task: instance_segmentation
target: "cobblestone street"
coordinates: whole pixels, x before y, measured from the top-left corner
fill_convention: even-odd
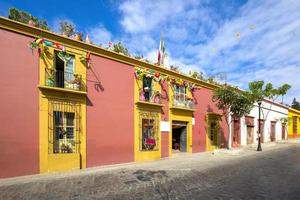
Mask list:
[[[102,168],[98,168],[66,173],[50,175],[42,175],[3,180],[0,180],[0,199],[300,199],[300,144],[281,144],[263,149],[263,152],[256,152],[254,148],[250,148],[243,150],[241,154],[236,155],[204,153],[189,155],[179,155],[174,158],[151,162],[132,164]]]

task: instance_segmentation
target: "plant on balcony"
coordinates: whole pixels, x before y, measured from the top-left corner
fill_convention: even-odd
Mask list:
[[[60,59],[67,63],[71,58],[71,56],[65,51],[61,51],[57,54]]]
[[[46,85],[49,86],[53,87],[54,85],[55,80],[54,75],[54,69],[49,68],[47,69],[46,70]]]
[[[157,104],[161,103],[161,95],[159,91],[158,91],[154,92],[154,93],[152,97],[152,99],[154,103],[159,103]]]
[[[193,98],[187,97],[186,100],[186,106],[190,108],[192,108],[194,104],[194,102]]]
[[[85,65],[86,65],[87,68],[89,68],[91,63],[90,62],[90,52],[85,52],[87,53],[80,56],[80,61]]]
[[[142,89],[140,92],[139,99],[141,101],[145,101],[145,93]]]
[[[81,76],[76,74],[74,74],[74,80],[70,83],[74,86],[71,88],[78,90],[80,89],[81,83]]]

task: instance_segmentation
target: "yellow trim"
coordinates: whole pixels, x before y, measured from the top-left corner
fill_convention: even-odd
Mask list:
[[[153,106],[163,107],[163,104],[154,103],[148,102],[139,101],[135,103],[138,104],[142,104],[146,105]]]
[[[293,126],[293,117],[296,117],[297,119],[297,126],[296,135],[295,135],[296,137],[300,137],[300,111],[292,108],[288,108],[288,136],[293,137],[294,135]]]
[[[50,41],[55,42],[53,41],[60,43],[66,47],[77,50],[86,52],[87,51],[91,52],[92,54],[96,55],[127,64],[134,66],[138,66],[146,68],[155,70],[167,75],[182,79],[195,83],[200,86],[210,89],[215,89],[220,86],[200,80],[199,80],[177,72],[163,68],[159,66],[155,65],[130,57],[105,49],[95,45],[84,43],[86,42],[79,41],[60,35],[38,28],[30,26],[29,25],[14,21],[0,16],[0,28],[8,30],[32,37],[42,37]]]
[[[63,88],[53,87],[46,86],[42,85],[38,85],[38,88],[43,90],[43,89],[47,90],[51,90],[59,92],[64,92],[76,94],[87,95],[87,92],[75,90]]]
[[[172,156],[172,121],[179,121],[186,122],[187,124],[187,153],[192,153],[192,115],[194,110],[193,109],[183,108],[174,108],[172,104],[173,104],[173,100],[172,99],[174,95],[174,89],[172,85],[170,83],[169,85],[169,104],[169,115],[170,125],[169,144],[169,156]],[[191,93],[187,93],[187,96],[191,97]]]
[[[214,149],[218,149],[220,144],[220,139],[221,135],[220,130],[220,125],[221,115],[216,113],[208,112],[206,116],[207,123],[206,124],[207,128],[206,126],[206,151],[213,151]],[[217,124],[218,133],[217,138],[217,144],[213,144],[213,143],[210,139],[210,133],[211,129],[210,124],[212,121],[215,121]]]
[[[134,113],[134,157],[135,161],[142,161],[160,159],[161,157],[161,134],[160,130],[161,112],[161,104],[150,103],[146,102],[140,102],[139,99],[139,92],[142,88],[142,80],[136,79],[134,79],[134,96],[135,102],[138,102],[135,104]],[[140,148],[140,128],[139,113],[140,111],[145,112],[154,112],[158,113],[158,118],[157,122],[158,130],[158,150],[150,151],[141,151]],[[155,91],[161,91],[161,89],[159,83],[152,81],[153,86]]]
[[[45,68],[54,68],[53,57],[55,48],[49,47],[48,51],[48,55],[40,58],[40,62],[39,66],[40,76],[39,86],[40,90],[39,99],[39,130],[40,138],[39,136],[40,152],[40,173],[63,171],[82,168],[86,168],[86,92],[67,89],[61,88],[49,87],[45,86]],[[81,114],[80,125],[80,153],[62,154],[53,154],[48,152],[48,144],[49,146],[48,138],[49,108],[49,99],[58,99],[59,101],[66,102],[66,101],[80,104]],[[74,70],[76,74],[82,75],[82,80],[84,85],[86,85],[86,68],[80,60],[80,56],[85,53],[76,49],[68,47],[66,50],[75,56],[75,66]]]
[[[177,110],[175,109],[182,110],[192,112],[197,111],[194,109],[192,109],[180,107],[170,107],[170,109],[174,109]]]

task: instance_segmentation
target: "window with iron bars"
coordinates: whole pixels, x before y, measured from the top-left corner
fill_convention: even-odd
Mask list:
[[[142,111],[139,113],[139,117],[140,137],[140,150],[143,151],[149,151],[158,150],[159,140],[158,133],[159,135],[158,118],[158,113],[154,112],[148,112]]]
[[[186,87],[184,86],[179,85],[175,85],[174,88],[174,92],[175,98],[174,96],[175,101],[180,102],[185,102],[186,98]]]
[[[48,117],[48,149],[49,154],[66,153],[78,153],[80,149],[80,141],[81,113],[80,104],[73,102],[68,102],[57,100],[49,100]]]

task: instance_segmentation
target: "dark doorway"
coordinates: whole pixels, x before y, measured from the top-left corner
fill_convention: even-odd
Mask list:
[[[55,70],[56,68],[55,77],[55,86],[57,87],[64,88],[64,65],[65,65],[64,61],[60,58],[59,59],[58,52],[55,52]]]
[[[285,140],[286,137],[285,136],[286,124],[284,123],[282,123],[282,140]]]
[[[239,147],[240,145],[240,119],[238,118],[234,119],[233,118],[232,127],[233,132],[232,137],[232,147]]]
[[[271,142],[275,142],[276,140],[276,134],[275,136],[276,132],[276,121],[271,121],[271,127],[270,138]]]
[[[179,152],[187,152],[187,123],[185,122],[177,121],[173,121],[172,124],[172,149],[174,153]]]

